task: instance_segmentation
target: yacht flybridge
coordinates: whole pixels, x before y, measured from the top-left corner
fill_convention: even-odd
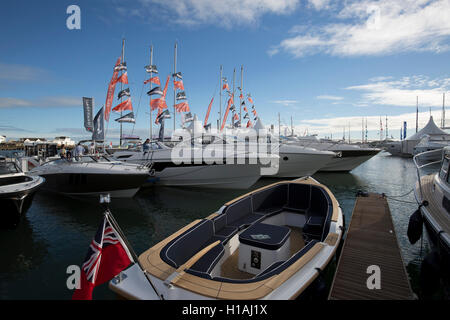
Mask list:
[[[319,270],[324,270],[334,256],[342,236],[343,228],[343,214],[336,199],[327,187],[309,177],[289,181],[280,181],[239,197],[225,204],[215,213],[204,219],[196,220],[143,253],[138,258],[139,263],[135,263],[115,277],[109,284],[110,289],[121,297],[131,299],[291,299],[301,295],[319,275]]]
[[[30,170],[29,175],[41,176],[47,179],[42,189],[70,196],[87,196],[92,197],[102,194],[109,193],[111,197],[124,198],[133,197],[150,175],[148,167],[143,165],[128,164],[118,161],[111,160],[104,156],[82,156],[77,158],[52,160]]]

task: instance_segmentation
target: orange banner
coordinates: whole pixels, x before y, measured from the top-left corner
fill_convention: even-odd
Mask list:
[[[118,105],[112,109],[113,111],[117,112],[121,112],[127,110],[133,111],[131,110],[133,110],[132,106],[131,99],[129,98]]]
[[[209,106],[208,107],[207,113],[205,119],[204,126],[208,125],[207,124],[208,119],[210,114],[211,108],[213,103],[214,97],[213,97],[210,102]]]
[[[117,79],[118,71],[114,71],[113,74],[112,78],[109,84],[107,94],[105,105],[105,120],[109,122],[109,117],[111,110],[113,100],[114,96],[115,87],[117,82]],[[120,56],[116,62],[115,67],[116,67],[120,64],[121,60]]]

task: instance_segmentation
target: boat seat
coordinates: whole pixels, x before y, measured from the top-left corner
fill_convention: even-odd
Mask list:
[[[252,194],[252,205],[253,213],[261,214],[266,215],[272,215],[281,212],[284,206],[287,204],[288,186],[287,184],[281,184]]]
[[[254,214],[247,214],[249,215],[243,217],[240,219],[229,224],[231,226],[236,228],[240,230],[244,228],[265,218],[265,216],[260,214],[256,214],[252,213]]]
[[[306,211],[306,222],[303,231],[304,236],[308,239],[315,239],[320,241],[324,239],[329,229],[329,218],[332,212],[332,208],[331,201],[326,193],[322,189],[318,188],[313,188],[311,191],[311,204],[310,208]]]
[[[208,252],[199,259],[195,264],[190,267],[190,270],[192,270],[209,274],[212,271],[219,261],[223,256],[225,251],[223,246],[222,243],[219,243],[208,251]]]
[[[213,222],[210,220],[204,219],[182,234],[171,241],[161,250],[160,255],[161,259],[173,267],[177,268],[187,261],[198,252],[210,244],[218,240],[222,242],[226,240],[224,237],[214,235],[214,229]]]
[[[234,226],[228,226],[227,223],[227,215],[223,213],[212,219],[214,226],[214,235],[226,238],[226,242],[228,240],[238,232],[238,228]]]

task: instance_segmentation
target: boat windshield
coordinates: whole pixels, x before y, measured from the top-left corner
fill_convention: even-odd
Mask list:
[[[84,163],[105,162],[111,162],[111,160],[107,157],[103,155],[98,156],[94,155],[87,155],[83,156],[78,156],[72,157],[69,159],[65,158],[52,160],[43,164],[44,165],[56,165],[72,163]]]
[[[0,162],[0,175],[7,174],[11,174],[20,173],[20,171],[17,167],[13,162]]]
[[[449,154],[445,154],[443,158],[442,164],[441,167],[439,174],[440,179],[443,181],[447,181],[447,183],[449,182],[448,179],[447,175],[449,166],[450,159],[450,155]]]

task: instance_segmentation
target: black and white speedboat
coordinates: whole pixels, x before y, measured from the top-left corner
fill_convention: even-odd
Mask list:
[[[20,220],[21,216],[23,216],[31,205],[34,195],[44,182],[44,178],[38,176],[32,177],[25,175],[17,164],[13,161],[7,161],[5,157],[0,157],[0,203],[1,213],[0,217],[2,222],[9,226],[18,224]]]
[[[140,188],[149,177],[149,168],[143,165],[139,165],[112,160],[104,156],[95,156],[85,156],[69,159],[60,159],[49,161],[39,166],[32,169],[28,174],[45,177],[46,181],[43,188],[49,191],[55,192],[70,196],[83,196],[96,197],[102,194],[110,193],[111,197],[122,198],[131,198],[138,192]]]
[[[334,256],[343,234],[343,214],[338,202],[329,189],[312,178],[307,177],[291,181],[281,181],[264,187],[241,196],[225,204],[217,212],[203,219],[194,221],[141,254],[138,261],[122,272],[109,283],[110,288],[121,297],[129,299],[244,299],[248,300],[261,299],[293,299],[303,294],[310,285],[328,265]]]

